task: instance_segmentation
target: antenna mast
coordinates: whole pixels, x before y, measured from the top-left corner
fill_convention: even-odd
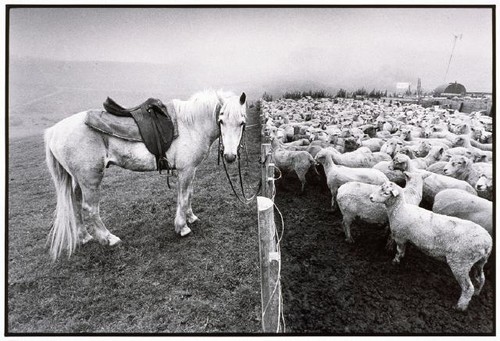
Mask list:
[[[453,34],[454,38],[454,41],[451,54],[449,60],[446,72],[444,79],[444,83],[446,83],[446,78],[448,73],[452,58],[453,54],[456,45],[457,37],[460,41],[462,38],[462,34],[457,35]]]

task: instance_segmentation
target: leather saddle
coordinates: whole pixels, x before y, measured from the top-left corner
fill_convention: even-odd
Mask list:
[[[166,153],[174,139],[178,137],[175,115],[175,111],[173,106],[169,105],[170,110],[158,99],[150,98],[140,105],[130,108],[124,108],[113,100],[109,96],[103,104],[105,111],[92,110],[88,111],[85,123],[89,126],[101,132],[130,141],[139,141],[143,142],[148,150],[155,156],[158,170],[167,169],[171,169],[165,157]]]

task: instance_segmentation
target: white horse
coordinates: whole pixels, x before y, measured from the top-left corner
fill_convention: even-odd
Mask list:
[[[83,244],[94,238],[102,244],[113,246],[122,240],[109,232],[99,216],[100,187],[106,166],[113,165],[135,171],[154,171],[156,167],[155,156],[149,152],[144,143],[128,141],[96,131],[84,123],[87,110],[73,115],[64,119],[45,131],[46,161],[56,187],[57,199],[54,222],[49,235],[51,257],[55,260],[63,250],[67,250],[69,257],[78,244]],[[171,168],[176,168],[178,173],[177,190],[177,208],[175,220],[175,231],[183,237],[191,232],[188,224],[198,220],[191,207],[192,184],[198,165],[208,156],[212,143],[222,134],[223,156],[227,162],[235,162],[246,119],[246,95],[236,96],[232,93],[210,90],[195,93],[188,101],[173,100],[178,128],[178,136],[172,143],[165,155]]]

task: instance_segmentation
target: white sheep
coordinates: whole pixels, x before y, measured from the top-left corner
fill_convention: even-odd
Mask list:
[[[433,204],[435,195],[442,190],[450,188],[455,188],[464,190],[472,194],[477,195],[477,193],[471,185],[465,181],[454,178],[444,175],[433,173],[425,170],[417,169],[411,162],[408,156],[402,154],[398,154],[394,157],[393,164],[393,168],[403,171],[417,172],[421,172],[424,180],[423,193],[423,201]]]
[[[443,172],[446,175],[460,180],[464,180],[472,186],[476,186],[477,183],[482,174],[486,174],[487,175],[492,174],[492,165],[487,163],[474,163],[469,159],[464,156],[453,156],[449,161],[447,165],[444,167]],[[483,195],[480,191],[479,195],[483,197]]]
[[[383,144],[380,150],[380,152],[385,153],[392,157],[399,152],[400,149],[404,144],[402,139],[398,137],[392,137]]]
[[[473,152],[473,154],[484,155],[487,160],[488,161],[492,161],[493,157],[492,151],[490,150],[483,150],[474,146],[471,145],[471,141],[469,137],[465,136],[459,136],[455,139],[454,144],[456,146],[461,146],[466,148]]]
[[[332,154],[328,149],[324,149],[316,154],[315,160],[323,165],[327,181],[328,186],[332,195],[331,204],[332,210],[336,210],[336,201],[337,191],[340,186],[350,181],[354,181],[377,185],[389,180],[387,178],[381,171],[370,168],[354,168],[337,165],[333,162]]]
[[[405,255],[406,243],[410,242],[425,253],[437,259],[446,261],[462,290],[461,295],[455,308],[462,311],[466,310],[473,295],[478,295],[483,287],[485,280],[483,269],[492,251],[492,237],[484,228],[473,222],[432,212],[414,205],[406,204],[404,192],[399,186],[388,181],[369,196],[371,201],[385,204],[387,211],[391,233],[397,245],[397,252],[393,260],[393,264],[399,264],[401,258]],[[468,275],[474,267],[474,279],[477,283],[476,289]]]
[[[390,161],[382,161],[378,163],[374,166],[372,168],[379,170],[390,180],[388,181],[394,182],[402,186],[405,184],[405,177],[403,172],[399,169],[394,169],[393,165],[393,161],[392,160]]]
[[[370,202],[369,197],[378,187],[377,185],[369,184],[358,182],[349,182],[339,187],[337,195],[337,202],[343,217],[343,225],[346,241],[350,243],[354,242],[350,232],[350,228],[353,221],[357,218],[367,223],[381,225],[388,225],[388,216],[384,205],[380,203]],[[423,179],[421,175],[417,173],[413,173],[405,172],[406,180],[406,185],[404,191],[407,202],[415,205],[419,205],[422,198]]]
[[[477,191],[479,196],[485,199],[492,201],[493,199],[493,181],[492,174],[486,175],[488,174],[481,174],[481,175],[478,181],[475,186],[475,188]]]
[[[389,161],[391,160],[390,156],[384,153],[380,152],[376,152],[372,153],[367,147],[362,147],[352,152],[342,154],[337,150],[330,147],[326,149],[332,158],[335,164],[355,168],[370,168],[372,167],[381,161]]]
[[[419,158],[411,159],[411,163],[417,168],[422,169],[426,169],[440,159],[445,149],[439,146],[433,146],[425,157],[421,158]]]
[[[479,197],[459,189],[448,189],[440,192],[436,195],[432,209],[433,212],[456,217],[462,219],[470,220],[483,227],[492,235],[493,211],[493,205],[491,201]]]
[[[273,139],[271,143],[272,149],[272,157],[274,161],[276,166],[280,171],[285,172],[295,172],[297,175],[301,183],[301,190],[303,193],[306,180],[306,174],[310,168],[313,168],[315,172],[319,175],[315,167],[316,163],[310,153],[306,151],[292,151],[284,149],[281,145],[277,139]]]

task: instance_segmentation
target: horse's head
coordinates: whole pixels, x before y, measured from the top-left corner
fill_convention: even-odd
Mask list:
[[[228,163],[233,163],[238,155],[242,137],[246,122],[246,94],[243,92],[240,97],[236,96],[225,98],[219,98],[221,105],[220,113],[218,119],[218,124],[219,124],[222,143],[223,156]]]

